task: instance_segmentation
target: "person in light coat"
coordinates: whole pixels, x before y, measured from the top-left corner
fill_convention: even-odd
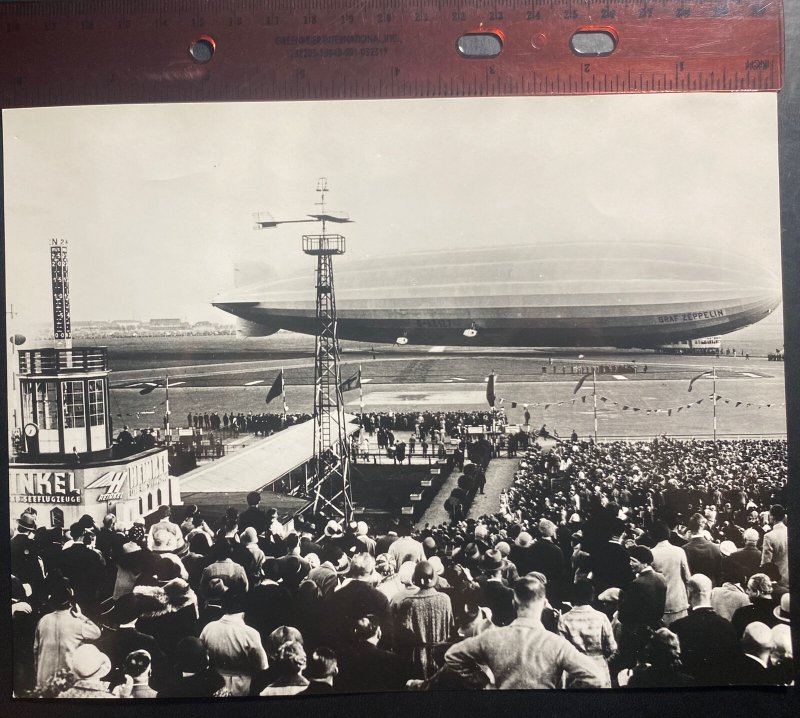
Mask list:
[[[653,538],[656,542],[652,550],[653,558],[652,566],[655,571],[662,574],[667,582],[667,593],[663,623],[668,627],[672,622],[687,615],[688,611],[688,601],[686,591],[686,583],[691,575],[687,558],[684,550],[670,543],[669,538],[670,530],[667,524],[661,520],[653,524],[652,533]]]

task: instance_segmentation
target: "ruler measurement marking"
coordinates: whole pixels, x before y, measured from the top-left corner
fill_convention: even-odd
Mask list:
[[[398,96],[424,97],[460,95],[568,94],[629,91],[779,89],[782,78],[780,3],[694,0],[420,0],[412,3],[389,0],[366,0],[357,6],[350,0],[214,0],[88,0],[76,2],[0,4],[0,94],[6,107],[34,105],[229,98],[268,99]],[[624,53],[593,61],[591,74],[574,73],[575,57],[565,48],[573,27],[600,20],[604,9],[616,16],[604,19],[622,33]],[[458,31],[479,26],[496,23],[507,35],[502,55],[492,61],[497,73],[465,78],[484,62],[430,51],[426,41],[454,46]],[[188,57],[187,46],[199,33],[210,33],[218,43],[218,54],[200,72]],[[325,38],[360,34],[366,36],[392,35],[396,40],[325,46]],[[659,54],[647,37],[656,20],[670,33],[670,51]],[[291,49],[320,49],[346,47],[351,57],[293,56]],[[532,35],[540,31],[548,36],[548,44],[532,50]],[[279,45],[281,37],[310,38],[308,45]],[[687,62],[687,71],[673,70],[671,56]],[[298,83],[292,75],[297,68],[306,69],[306,79]],[[728,13],[714,16],[714,8],[725,4]],[[239,56],[224,51],[238,41]],[[752,56],[741,54],[741,45],[753,47]],[[23,46],[34,49],[25,64]],[[246,60],[246,52],[258,53],[256,62]],[[695,34],[681,41],[682,27]],[[640,10],[650,10],[650,17],[637,18]],[[395,79],[394,68],[401,68],[403,79]],[[532,9],[539,13],[538,18],[526,19]],[[711,47],[697,40],[708,35]],[[682,7],[690,15],[675,16]]]

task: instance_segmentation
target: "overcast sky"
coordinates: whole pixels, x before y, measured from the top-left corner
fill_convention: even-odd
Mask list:
[[[72,320],[167,317],[229,321],[229,316],[209,306],[215,295],[233,287],[233,264],[248,259],[269,262],[271,275],[307,270],[312,290],[314,261],[300,252],[301,224],[256,233],[251,214],[267,209],[277,219],[295,218],[315,209],[317,177],[329,178],[329,210],[346,210],[357,223],[340,228],[348,239],[348,253],[341,261],[409,250],[524,243],[574,238],[603,242],[618,238],[718,247],[751,256],[779,273],[780,264],[777,163],[776,101],[773,92],[638,96],[118,106],[3,111],[7,300],[19,314],[19,325],[50,320],[49,238],[69,240]]]

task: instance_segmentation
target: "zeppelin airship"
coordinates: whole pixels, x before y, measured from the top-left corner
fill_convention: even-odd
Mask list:
[[[589,243],[557,242],[541,244],[452,249],[334,262],[339,338],[369,342],[455,346],[656,348],[666,344],[728,333],[764,319],[780,304],[780,283],[775,275],[746,258],[726,252],[693,246],[630,242]],[[316,333],[314,276],[311,268],[307,273],[242,287],[216,299],[213,305],[244,320],[245,333],[265,336],[282,329],[308,334]]]

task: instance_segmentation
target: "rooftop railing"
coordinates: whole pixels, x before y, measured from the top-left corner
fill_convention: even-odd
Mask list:
[[[83,348],[53,348],[26,350],[19,351],[19,360],[20,374],[24,376],[70,373],[83,373],[108,370],[107,347],[85,347]]]

